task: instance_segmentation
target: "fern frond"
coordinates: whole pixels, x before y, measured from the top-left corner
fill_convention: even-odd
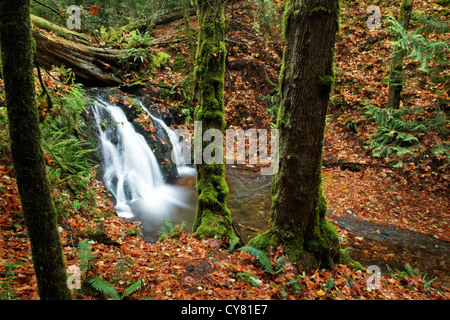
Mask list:
[[[89,242],[91,240],[87,239],[83,239],[85,240],[80,241],[77,247],[78,250],[77,255],[81,262],[88,262],[93,260],[93,254],[91,246]]]
[[[137,281],[126,289],[122,295],[121,298],[122,299],[127,296],[128,296],[137,291],[141,289],[141,284],[142,284],[141,280],[139,280]]]
[[[274,273],[273,268],[268,257],[267,256],[263,251],[256,248],[252,246],[247,245],[239,249],[247,252],[256,258],[264,269],[266,269],[263,271],[265,271],[272,274]]]
[[[119,300],[120,298],[118,294],[114,285],[103,279],[98,277],[92,277],[86,280],[86,282],[90,284],[94,289],[106,295],[111,297],[116,300]]]

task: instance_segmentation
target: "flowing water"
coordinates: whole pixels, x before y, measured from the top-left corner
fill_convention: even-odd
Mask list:
[[[119,216],[136,219],[142,221],[144,230],[149,240],[155,240],[153,233],[157,232],[164,223],[166,218],[178,224],[183,217],[182,211],[186,214],[193,211],[193,201],[192,190],[182,186],[166,184],[157,160],[151,149],[142,135],[136,132],[133,126],[129,121],[121,108],[97,97],[95,102],[92,106],[96,121],[104,159],[103,168],[104,174],[103,178],[105,185],[115,197],[116,203],[116,210]],[[179,161],[178,165],[180,173],[192,175],[196,172],[193,168],[187,169],[183,162]],[[174,139],[173,144],[178,144],[176,137],[172,135]],[[171,130],[166,125],[165,130]]]
[[[173,158],[180,176],[176,184],[166,184],[158,162],[143,136],[136,132],[132,125],[127,119],[122,109],[97,97],[93,110],[96,120],[104,158],[104,183],[116,199],[116,210],[120,216],[134,219],[141,221],[145,239],[152,242],[157,240],[157,234],[166,219],[170,219],[174,224],[186,223],[185,231],[191,230],[195,216],[196,193],[195,184],[195,169],[187,165],[183,157],[183,150],[179,136],[162,121],[153,115],[140,103],[143,110],[149,114],[155,125],[166,131],[173,146]],[[397,263],[403,264],[420,265],[420,270],[435,274],[444,274],[443,279],[447,280],[449,268],[448,262],[449,244],[410,231],[393,229],[378,225],[371,225],[367,222],[356,218],[352,220],[345,217],[329,216],[332,222],[366,239],[366,245],[362,244],[361,250],[370,250],[371,240],[382,244],[387,251],[383,255],[394,257],[390,265]],[[271,199],[270,188],[272,177],[258,174],[250,170],[228,165],[226,169],[226,178],[230,190],[228,206],[245,243],[259,232],[266,230],[269,224]],[[366,265],[381,263],[375,256],[375,260],[367,260],[367,253],[353,257]],[[384,264],[389,261],[382,260]]]

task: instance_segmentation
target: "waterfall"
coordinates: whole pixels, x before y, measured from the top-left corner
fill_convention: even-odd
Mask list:
[[[187,165],[187,161],[185,159],[184,154],[185,148],[184,141],[180,141],[180,137],[175,131],[168,127],[162,119],[158,119],[153,115],[150,112],[142,103],[142,102],[137,100],[142,109],[155,121],[163,128],[169,137],[170,140],[173,147],[172,154],[172,159],[177,167],[178,174],[181,176],[195,176],[196,172],[195,168]]]
[[[188,207],[185,190],[178,186],[166,184],[156,158],[143,136],[135,131],[134,127],[128,120],[122,109],[98,97],[91,106],[95,117],[104,160],[104,175],[103,179],[106,186],[114,196],[116,200],[116,210],[119,216],[141,220],[151,229],[156,232],[164,222],[166,218],[171,218],[182,208]]]

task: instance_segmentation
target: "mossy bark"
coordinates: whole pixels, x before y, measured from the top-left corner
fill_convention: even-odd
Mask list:
[[[33,53],[30,17],[30,4],[28,0],[5,0],[0,2],[0,42],[3,65],[3,74],[5,85],[6,102],[8,115],[11,149],[15,172],[25,221],[31,245],[32,256],[38,287],[38,293],[41,299],[72,299],[72,295],[66,284],[67,277],[62,247],[57,224],[57,213],[52,202],[51,191],[46,174],[46,170],[43,153],[41,147],[41,136],[38,119],[37,107],[35,99],[35,81],[33,73]]]
[[[339,0],[292,0],[287,2],[283,22],[283,29],[286,42],[280,77],[281,102],[277,121],[280,136],[279,145],[279,169],[272,182],[272,226],[266,233],[251,240],[248,244],[263,249],[274,246],[282,245],[293,262],[303,262],[306,266],[319,263],[326,266],[331,266],[334,260],[342,261],[340,246],[337,231],[326,219],[327,206],[321,187],[322,154],[326,114],[330,91],[334,79],[333,64],[335,37],[339,23]]]
[[[399,46],[395,46],[393,52],[391,64],[391,69],[389,82],[389,86],[388,101],[387,108],[392,108],[397,109],[400,107],[401,97],[401,93],[403,89],[404,80],[403,65],[403,61],[407,53]],[[409,23],[412,11],[413,5],[414,0],[403,0],[400,8],[400,12],[399,16],[398,21],[404,30],[408,30]]]
[[[204,132],[210,129],[215,129],[223,133],[226,123],[224,117],[224,83],[225,57],[226,51],[224,37],[225,27],[224,0],[199,0],[198,5],[198,20],[199,30],[198,47],[196,57],[195,78],[198,83],[199,101],[195,111],[195,121],[202,122],[198,132],[194,134],[194,148],[195,158],[200,158],[204,151],[210,143],[202,140]],[[209,237],[233,239],[234,235],[230,212],[227,207],[228,187],[225,180],[225,167],[223,159],[223,143],[215,151],[220,153],[221,161],[210,164],[204,162],[196,165],[197,173],[197,184],[198,198],[196,218],[194,223],[193,230],[201,238]]]

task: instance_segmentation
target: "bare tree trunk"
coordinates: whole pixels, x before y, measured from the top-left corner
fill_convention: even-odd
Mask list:
[[[136,18],[137,14],[136,9],[136,0],[130,0],[130,10],[133,18]]]
[[[390,76],[389,85],[388,101],[387,108],[391,108],[398,109],[400,106],[401,98],[401,94],[403,87],[404,82],[403,63],[404,58],[406,54],[399,46],[395,46],[393,51],[393,55],[391,63],[391,72]],[[400,14],[398,20],[404,30],[408,30],[409,23],[412,11],[413,5],[414,0],[403,0],[400,9]]]
[[[9,125],[9,131],[14,168],[21,200],[22,209],[31,246],[33,263],[37,281],[39,295],[41,299],[72,299],[72,295],[66,284],[67,277],[62,247],[57,224],[57,213],[53,205],[50,187],[46,173],[46,169],[43,152],[41,146],[41,138],[35,94],[35,81],[33,71],[33,53],[30,18],[30,0],[2,0],[0,4],[0,42],[3,65],[3,74],[5,85],[6,101]]]

